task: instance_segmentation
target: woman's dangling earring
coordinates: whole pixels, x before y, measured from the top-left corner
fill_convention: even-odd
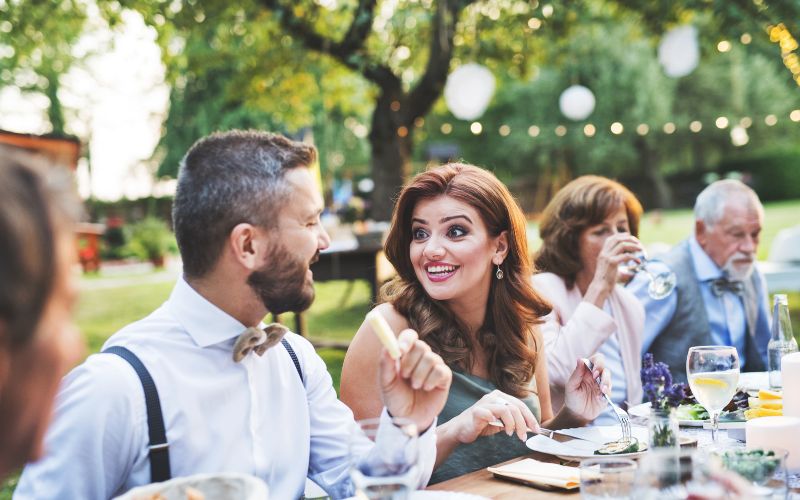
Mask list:
[[[498,263],[497,268],[495,275],[498,280],[502,280],[504,276],[504,273],[499,264]]]

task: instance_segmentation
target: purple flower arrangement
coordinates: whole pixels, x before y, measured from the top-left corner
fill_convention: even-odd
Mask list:
[[[677,447],[677,423],[673,426],[671,422],[673,417],[672,409],[677,407],[687,398],[688,387],[682,383],[674,383],[668,366],[662,362],[655,362],[651,352],[644,355],[641,373],[641,378],[643,386],[644,398],[651,403],[651,415],[649,424],[650,430],[650,444],[654,447]]]
[[[644,355],[641,371],[641,378],[643,386],[644,398],[651,403],[651,408],[664,410],[676,407],[687,398],[688,393],[686,384],[682,383],[673,383],[672,377],[668,366],[662,362],[655,362],[652,352]]]

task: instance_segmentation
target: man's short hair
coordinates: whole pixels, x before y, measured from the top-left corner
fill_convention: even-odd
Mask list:
[[[734,198],[744,199],[749,198],[755,207],[762,209],[761,203],[756,193],[748,186],[740,181],[732,179],[716,181],[707,186],[698,196],[694,208],[694,216],[695,220],[701,220],[708,226],[712,226],[721,220],[724,214],[727,202]]]
[[[213,268],[231,231],[237,224],[247,223],[266,228],[277,227],[279,211],[291,192],[284,173],[293,168],[309,166],[317,160],[315,147],[303,143],[292,141],[281,135],[251,130],[234,130],[227,132],[215,133],[199,140],[191,147],[181,163],[173,209],[173,225],[186,277],[201,277]]]

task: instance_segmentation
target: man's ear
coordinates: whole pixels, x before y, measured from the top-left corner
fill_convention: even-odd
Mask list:
[[[703,220],[699,219],[695,221],[695,238],[701,246],[704,247],[706,239],[707,226]]]
[[[506,230],[500,233],[496,240],[496,249],[492,261],[495,265],[499,265],[503,263],[507,255],[509,250],[508,235],[508,231]]]
[[[265,245],[265,239],[262,231],[252,224],[246,223],[239,223],[229,232],[228,247],[232,254],[234,259],[246,269],[253,270],[261,266],[260,257],[264,252],[261,247]]]

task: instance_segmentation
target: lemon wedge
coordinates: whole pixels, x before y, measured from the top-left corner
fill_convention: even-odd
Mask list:
[[[707,386],[726,387],[729,385],[722,380],[717,379],[708,377],[697,377],[691,380],[693,383],[700,386]]]
[[[758,398],[762,400],[766,400],[771,399],[771,400],[782,399],[782,393],[777,391],[767,390],[761,389],[758,394]]]

